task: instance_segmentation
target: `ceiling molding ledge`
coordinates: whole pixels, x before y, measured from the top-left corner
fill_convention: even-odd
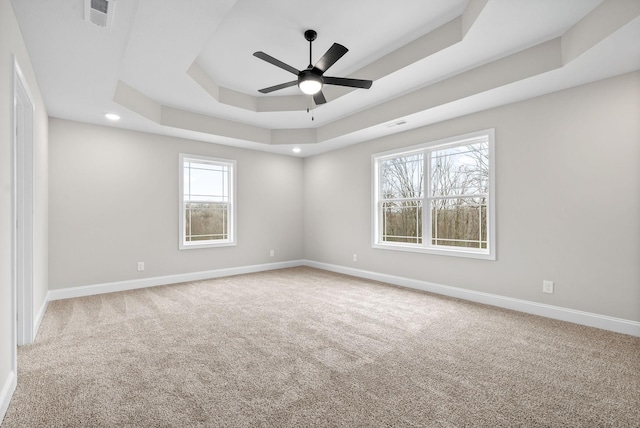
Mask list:
[[[295,134],[303,137],[306,144],[324,142],[426,110],[485,92],[550,71],[563,67],[561,38],[557,38],[456,75],[362,111],[312,130],[315,135],[304,134],[297,130],[269,130],[214,117],[185,111],[160,105],[122,82],[118,83],[114,100],[123,106],[163,125],[221,136],[241,139],[266,144],[292,144],[290,137]],[[158,108],[161,113],[160,119],[156,121]]]
[[[233,121],[223,119],[170,107],[162,106],[162,118],[160,124],[166,126],[210,134],[219,136],[265,144],[271,144],[271,130],[266,128],[258,127]]]
[[[203,89],[214,98],[218,102],[252,111],[258,111],[258,98],[222,87],[217,84],[195,60],[188,69],[186,73],[190,77]]]
[[[275,129],[271,130],[271,144],[286,145],[302,145],[315,144],[318,142],[317,137],[317,129],[312,128],[300,129]]]
[[[599,43],[639,16],[640,16],[640,1],[634,0],[607,0],[597,7],[567,31],[562,37],[562,53],[564,64],[567,64]]]
[[[346,76],[350,78],[364,78],[375,81],[409,66],[462,41],[469,30],[473,25],[489,0],[472,0],[461,15],[390,53]],[[292,96],[278,96],[258,97],[238,92],[217,84],[201,65],[195,60],[186,72],[192,79],[219,103],[252,111],[261,112],[303,111],[310,107],[309,97],[304,95]],[[356,90],[342,87],[326,87],[324,90],[325,96],[329,102]],[[317,108],[314,104],[310,108]]]
[[[449,77],[365,110],[363,110],[317,128],[289,129],[268,129],[169,107],[157,103],[123,82],[118,82],[114,98],[115,102],[161,125],[246,141],[270,145],[313,144],[332,141],[425,111],[434,111],[443,106],[489,93],[494,90],[560,69],[610,36],[640,15],[640,3],[635,0],[607,0],[568,30],[561,36]],[[307,103],[306,97],[253,97],[220,87],[211,80],[200,66],[195,62],[189,70],[189,75],[214,97],[231,100],[235,103],[259,112],[261,107],[275,109],[280,108],[296,99],[303,99],[305,110]],[[455,26],[460,35],[465,19],[458,17],[430,33],[441,31],[450,36]],[[425,38],[423,48],[437,51],[439,45],[427,43]],[[474,10],[475,19],[481,12]],[[275,104],[260,106],[262,102]],[[378,64],[380,68],[379,72],[383,72],[384,67]],[[409,55],[404,61],[412,61]]]
[[[462,15],[422,36],[360,69],[349,76],[357,75],[364,76],[372,80],[377,80],[387,76],[417,62],[421,61],[438,52],[457,44],[463,40],[463,34]]]
[[[317,130],[313,128],[295,129],[271,129],[263,128],[192,112],[161,105],[120,80],[117,84],[113,101],[159,125],[244,141],[269,145],[317,144]]]
[[[121,81],[117,81],[116,87],[113,98],[113,101],[134,112],[156,123],[160,124],[162,120],[162,106],[155,101],[149,98],[134,88]]]
[[[365,110],[343,119],[335,121],[320,128],[318,136],[319,141],[329,140],[364,129],[399,119],[412,114],[475,95],[544,73],[560,68],[562,65],[560,37],[467,71]]]
[[[265,144],[314,144],[319,142],[319,129],[266,129],[162,105],[122,81],[118,81],[113,100],[124,107],[160,125]],[[488,0],[472,0],[461,15],[349,75],[348,77],[368,76],[375,81],[456,44],[461,42],[486,5]],[[219,103],[256,112],[304,111],[310,108],[309,96],[256,97],[226,88],[217,84],[196,60],[185,72],[190,78]],[[335,99],[353,91],[346,88],[325,88],[328,100]]]
[[[461,17],[462,19],[462,34],[464,38],[472,27],[488,2],[488,0],[471,0],[465,9]]]
[[[561,36],[557,38],[454,76],[345,118],[323,126],[318,131],[318,142],[325,142],[384,123],[393,122],[419,112],[431,109],[536,76],[563,67],[613,34],[640,15],[640,3],[636,0],[607,0],[579,21]]]

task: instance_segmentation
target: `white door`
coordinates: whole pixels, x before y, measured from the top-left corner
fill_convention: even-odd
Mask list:
[[[33,340],[33,252],[34,248],[33,239],[34,181],[34,105],[24,78],[18,64],[14,60],[14,123],[15,127],[14,140],[14,184],[13,188],[14,196],[14,294],[16,298],[16,330],[16,345],[30,344]]]

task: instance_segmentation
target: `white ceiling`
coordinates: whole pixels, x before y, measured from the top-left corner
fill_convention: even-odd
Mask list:
[[[49,114],[55,117],[293,155],[290,148],[300,146],[303,157],[478,111],[640,69],[640,0],[345,0],[302,1],[282,0],[112,0],[114,14],[111,28],[104,29],[84,20],[84,0],[12,0]],[[313,47],[314,63],[335,41],[350,49],[326,74],[375,80],[370,90],[324,87],[328,103],[306,112],[311,100],[294,87],[263,96],[258,89],[296,79],[293,75],[251,55],[256,51],[263,51],[301,70],[308,64],[308,43],[302,35],[307,28],[319,32]],[[104,118],[105,111],[120,113],[121,121],[112,124]],[[407,124],[390,127],[401,120]]]

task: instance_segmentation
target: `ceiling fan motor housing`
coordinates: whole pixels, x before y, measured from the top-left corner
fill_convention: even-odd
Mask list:
[[[310,42],[311,42],[315,40],[317,36],[317,32],[313,30],[306,30],[304,34],[305,39]]]

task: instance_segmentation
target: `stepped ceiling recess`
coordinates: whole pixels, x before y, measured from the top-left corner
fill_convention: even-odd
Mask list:
[[[84,0],[12,0],[49,114],[54,117],[292,155],[294,145],[303,149],[297,156],[307,156],[640,69],[640,0],[328,0],[318,1],[266,0],[110,0],[110,24],[105,28],[85,20]],[[374,80],[370,90],[324,87],[327,104],[317,106],[295,86],[265,96],[257,90],[293,79],[291,74],[251,55],[260,50],[300,70],[308,65],[308,43],[302,34],[309,28],[319,33],[313,45],[314,63],[335,41],[350,49],[330,70],[330,75]],[[122,119],[110,123],[103,114],[116,111]]]

